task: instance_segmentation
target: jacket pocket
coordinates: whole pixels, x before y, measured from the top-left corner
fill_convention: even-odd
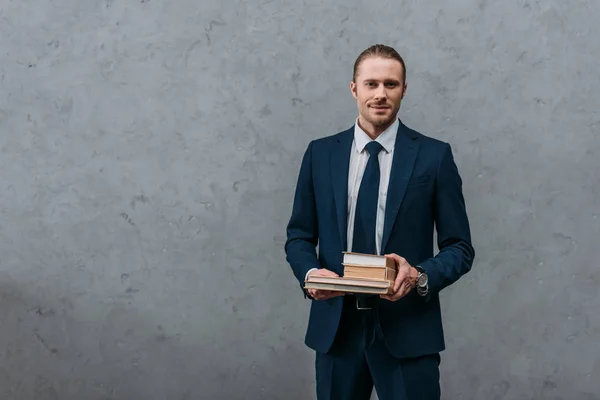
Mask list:
[[[428,182],[430,178],[429,174],[424,174],[419,176],[411,178],[408,184],[408,186],[413,186],[423,184]]]

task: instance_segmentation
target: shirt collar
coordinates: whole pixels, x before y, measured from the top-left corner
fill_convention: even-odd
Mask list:
[[[375,141],[379,142],[387,153],[390,153],[394,146],[396,139],[397,133],[399,126],[399,120],[400,119],[396,118],[395,122],[377,137]],[[373,141],[359,125],[358,122],[358,117],[355,123],[354,135],[354,139],[355,147],[359,153],[363,151],[365,147],[369,142]]]

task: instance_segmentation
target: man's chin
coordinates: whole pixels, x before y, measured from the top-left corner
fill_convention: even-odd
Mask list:
[[[391,117],[387,116],[385,117],[381,117],[371,118],[370,123],[375,126],[378,127],[389,125],[395,120]]]

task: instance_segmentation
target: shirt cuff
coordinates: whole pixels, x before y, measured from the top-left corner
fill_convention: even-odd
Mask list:
[[[315,270],[318,270],[318,268],[312,268],[306,273],[305,278],[305,280],[309,278],[308,277],[310,273],[311,272]]]

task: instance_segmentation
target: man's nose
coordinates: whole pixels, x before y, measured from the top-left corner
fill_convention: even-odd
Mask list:
[[[387,94],[384,86],[379,86],[376,91],[375,93],[375,97],[378,99],[382,99],[387,98]]]

